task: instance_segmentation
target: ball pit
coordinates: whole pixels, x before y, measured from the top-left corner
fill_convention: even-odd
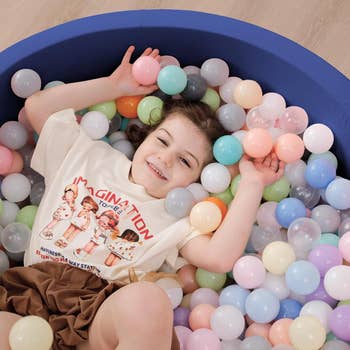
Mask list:
[[[185,72],[178,67],[189,64],[201,66],[207,58],[216,57],[219,71],[210,71],[210,66],[203,65],[200,71],[203,78],[214,86],[220,85],[219,91],[223,102],[240,104],[241,109],[227,105],[230,111],[221,110],[218,117],[230,132],[238,131],[243,125],[240,120],[236,126],[225,121],[226,115],[233,112],[242,116],[243,108],[250,108],[250,123],[256,127],[274,127],[275,121],[266,117],[285,109],[281,122],[289,133],[304,133],[304,144],[309,151],[325,154],[335,141],[332,150],[340,160],[337,174],[350,178],[350,151],[347,145],[347,120],[350,108],[350,81],[321,59],[286,39],[260,28],[227,18],[188,11],[151,10],[124,12],[97,16],[71,22],[51,29],[29,38],[0,53],[0,101],[3,108],[1,123],[16,119],[24,101],[12,93],[10,89],[12,75],[20,68],[30,68],[39,71],[43,84],[58,79],[67,82],[89,79],[109,74],[119,61],[124,49],[132,42],[139,50],[148,45],[160,48],[161,52],[176,56],[163,56],[159,67],[166,68],[157,79],[164,93],[176,95],[185,89]],[[199,269],[187,268],[191,283],[197,285],[186,292],[192,293],[187,311],[178,308],[185,308],[180,285],[170,281],[161,280],[157,283],[166,290],[174,308],[174,315],[179,319],[176,330],[181,344],[186,344],[188,350],[213,349],[272,349],[284,349],[283,344],[293,344],[296,349],[320,349],[325,342],[327,329],[325,318],[329,317],[330,337],[336,335],[338,342],[347,341],[350,327],[349,306],[336,304],[350,299],[350,268],[341,264],[341,256],[348,261],[348,253],[340,253],[337,247],[312,249],[321,239],[321,233],[328,234],[338,231],[344,236],[339,249],[346,251],[349,239],[347,231],[339,228],[345,221],[330,224],[321,214],[322,228],[314,236],[306,234],[292,243],[280,242],[290,238],[281,230],[282,238],[277,240],[277,250],[266,241],[261,249],[262,257],[245,255],[232,271],[241,291],[228,291],[224,285],[232,282],[232,274],[215,274]],[[289,227],[296,220],[308,220],[308,209],[313,209],[321,196],[308,190],[309,186],[323,190],[330,183],[324,195],[333,210],[347,210],[350,206],[349,200],[350,186],[348,180],[335,178],[335,170],[329,159],[317,158],[301,168],[309,174],[304,182],[292,171],[280,190],[277,183],[264,191],[264,200],[282,203],[272,206],[279,214],[272,218],[259,220],[275,227]],[[203,187],[196,198],[189,188],[180,191],[188,200],[188,208],[178,213],[178,217],[188,215],[193,203],[205,198],[209,193],[224,193],[230,185],[231,179],[224,165],[217,164],[208,167],[202,176]],[[275,132],[268,141],[265,134],[257,156],[268,153],[276,139],[280,139],[276,152],[288,162],[300,159],[300,138],[296,140],[297,155],[292,155],[284,141],[289,138]],[[16,194],[14,199],[5,191],[4,207],[0,219],[3,226],[13,222],[20,208],[23,194]],[[19,171],[9,168],[17,154],[9,152],[5,148],[0,163],[2,176]],[[266,283],[265,269],[276,276],[286,275],[285,289],[290,289],[289,299],[280,294],[281,282]],[[162,103],[159,98],[154,97],[145,105],[146,116],[153,110],[152,120],[158,120]],[[219,92],[208,88],[202,99],[215,110],[220,106]],[[99,108],[90,107],[90,113],[97,114],[106,125],[111,118]],[[185,36],[192,45],[191,51],[173,43]],[[25,86],[17,92],[22,97],[28,97],[37,87]],[[153,83],[158,66],[153,68],[153,77],[139,75],[145,85]],[[242,342],[236,339],[245,330],[244,322],[251,328]],[[222,144],[217,157],[226,161],[225,144]],[[292,184],[296,200],[285,199]],[[315,134],[319,128],[324,132],[323,143]],[[23,145],[16,139],[10,149],[19,149]],[[102,133],[90,137],[98,139],[107,134],[106,127]],[[118,41],[119,53],[114,46],[103,43]],[[218,211],[218,222],[224,217],[221,206]],[[314,300],[323,300],[321,304],[308,305],[307,298],[310,303]],[[240,278],[253,280],[254,284],[239,282]],[[253,110],[262,101],[264,106],[261,111]],[[188,319],[198,325],[188,329]],[[305,252],[295,248],[298,244],[307,248]],[[337,252],[328,259],[326,250]],[[190,88],[184,95],[194,98]],[[193,86],[200,84],[200,80],[192,79]],[[125,117],[134,118],[135,110],[133,105],[133,112]],[[41,182],[32,180],[27,179],[34,186]],[[264,330],[254,325],[265,323]],[[323,266],[314,265],[317,258]],[[6,177],[0,190],[10,179]],[[198,74],[197,70],[191,67],[191,73]],[[180,199],[173,197],[173,206]],[[24,218],[24,225],[33,220]],[[314,176],[321,171],[323,175],[319,178]],[[297,250],[297,262],[292,249]],[[307,121],[315,126],[307,128]],[[28,185],[24,193],[29,197]],[[317,198],[310,204],[310,196]],[[179,278],[185,278],[180,269]],[[268,143],[267,150],[260,149]],[[205,322],[195,322],[205,317]],[[298,123],[292,122],[299,115]],[[341,194],[338,188],[346,188]],[[215,223],[208,231],[214,231]],[[26,69],[25,74],[34,75]],[[254,94],[247,96],[249,89]],[[342,323],[335,321],[342,317]],[[79,69],[74,65],[79,61]]]

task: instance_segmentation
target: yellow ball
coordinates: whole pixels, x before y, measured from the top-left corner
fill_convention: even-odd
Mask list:
[[[246,109],[250,109],[261,104],[262,102],[262,90],[260,86],[256,81],[252,80],[243,80],[239,82],[234,90],[234,101],[241,106]]]
[[[211,202],[207,201],[203,201],[196,204],[192,209],[189,217],[191,225],[200,232],[207,233],[211,232],[217,229],[220,224],[222,219],[222,215],[220,210],[217,205]]]
[[[290,326],[289,331],[289,337],[292,344],[296,350],[317,350],[321,348],[324,343],[326,339],[326,332],[324,328],[320,322],[316,317],[312,316],[300,316],[293,320]]]
[[[12,350],[50,350],[53,342],[53,331],[51,327],[48,322],[44,319],[40,317],[36,316],[27,316],[18,320],[12,327],[9,334],[9,343]]]
[[[296,256],[294,251],[291,245],[285,242],[281,241],[275,241],[268,244],[263,251],[262,258],[263,264],[266,269],[270,272],[277,275],[283,275],[287,270],[290,264],[291,264],[296,260]]]

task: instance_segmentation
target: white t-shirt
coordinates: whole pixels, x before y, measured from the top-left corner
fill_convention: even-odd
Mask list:
[[[179,250],[191,239],[202,233],[191,227],[188,217],[178,219],[165,212],[164,199],[158,199],[148,195],[143,186],[130,182],[129,177],[131,162],[126,156],[103,141],[95,141],[89,138],[82,128],[78,125],[73,109],[68,109],[53,114],[44,125],[32,158],[31,167],[45,177],[46,188],[36,216],[30,244],[25,253],[25,266],[47,260],[65,263],[91,271],[101,277],[110,281],[118,280],[124,282],[128,280],[128,269],[133,266],[139,278],[149,271],[156,271],[165,261],[171,266],[175,266]],[[108,210],[113,210],[118,218],[117,230],[119,237],[110,235],[102,240],[91,249],[89,254],[78,254],[90,241],[98,223],[96,217]],[[78,187],[78,195],[74,203],[75,211],[71,217],[58,221],[50,229],[52,236],[39,235],[52,220],[53,213],[60,207],[65,187],[75,183]],[[77,214],[84,209],[82,201],[87,197],[89,202],[88,215],[85,208],[81,226],[77,225]],[[117,257],[111,266],[112,257]],[[131,242],[125,241],[125,236]]]

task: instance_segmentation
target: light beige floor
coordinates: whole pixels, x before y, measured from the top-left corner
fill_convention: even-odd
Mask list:
[[[102,13],[138,9],[162,8],[177,9],[186,9],[223,15],[243,20],[260,26],[278,33],[295,41],[317,54],[333,65],[349,78],[350,72],[350,0],[191,0],[69,0],[0,0],[0,51],[20,40],[33,34],[48,28],[74,19]]]

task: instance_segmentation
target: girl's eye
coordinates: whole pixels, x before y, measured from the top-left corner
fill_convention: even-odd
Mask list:
[[[190,164],[186,159],[181,157],[180,159],[182,163],[183,162],[188,168],[191,168]]]
[[[158,137],[156,138],[163,144],[167,146],[167,142],[165,140]]]

